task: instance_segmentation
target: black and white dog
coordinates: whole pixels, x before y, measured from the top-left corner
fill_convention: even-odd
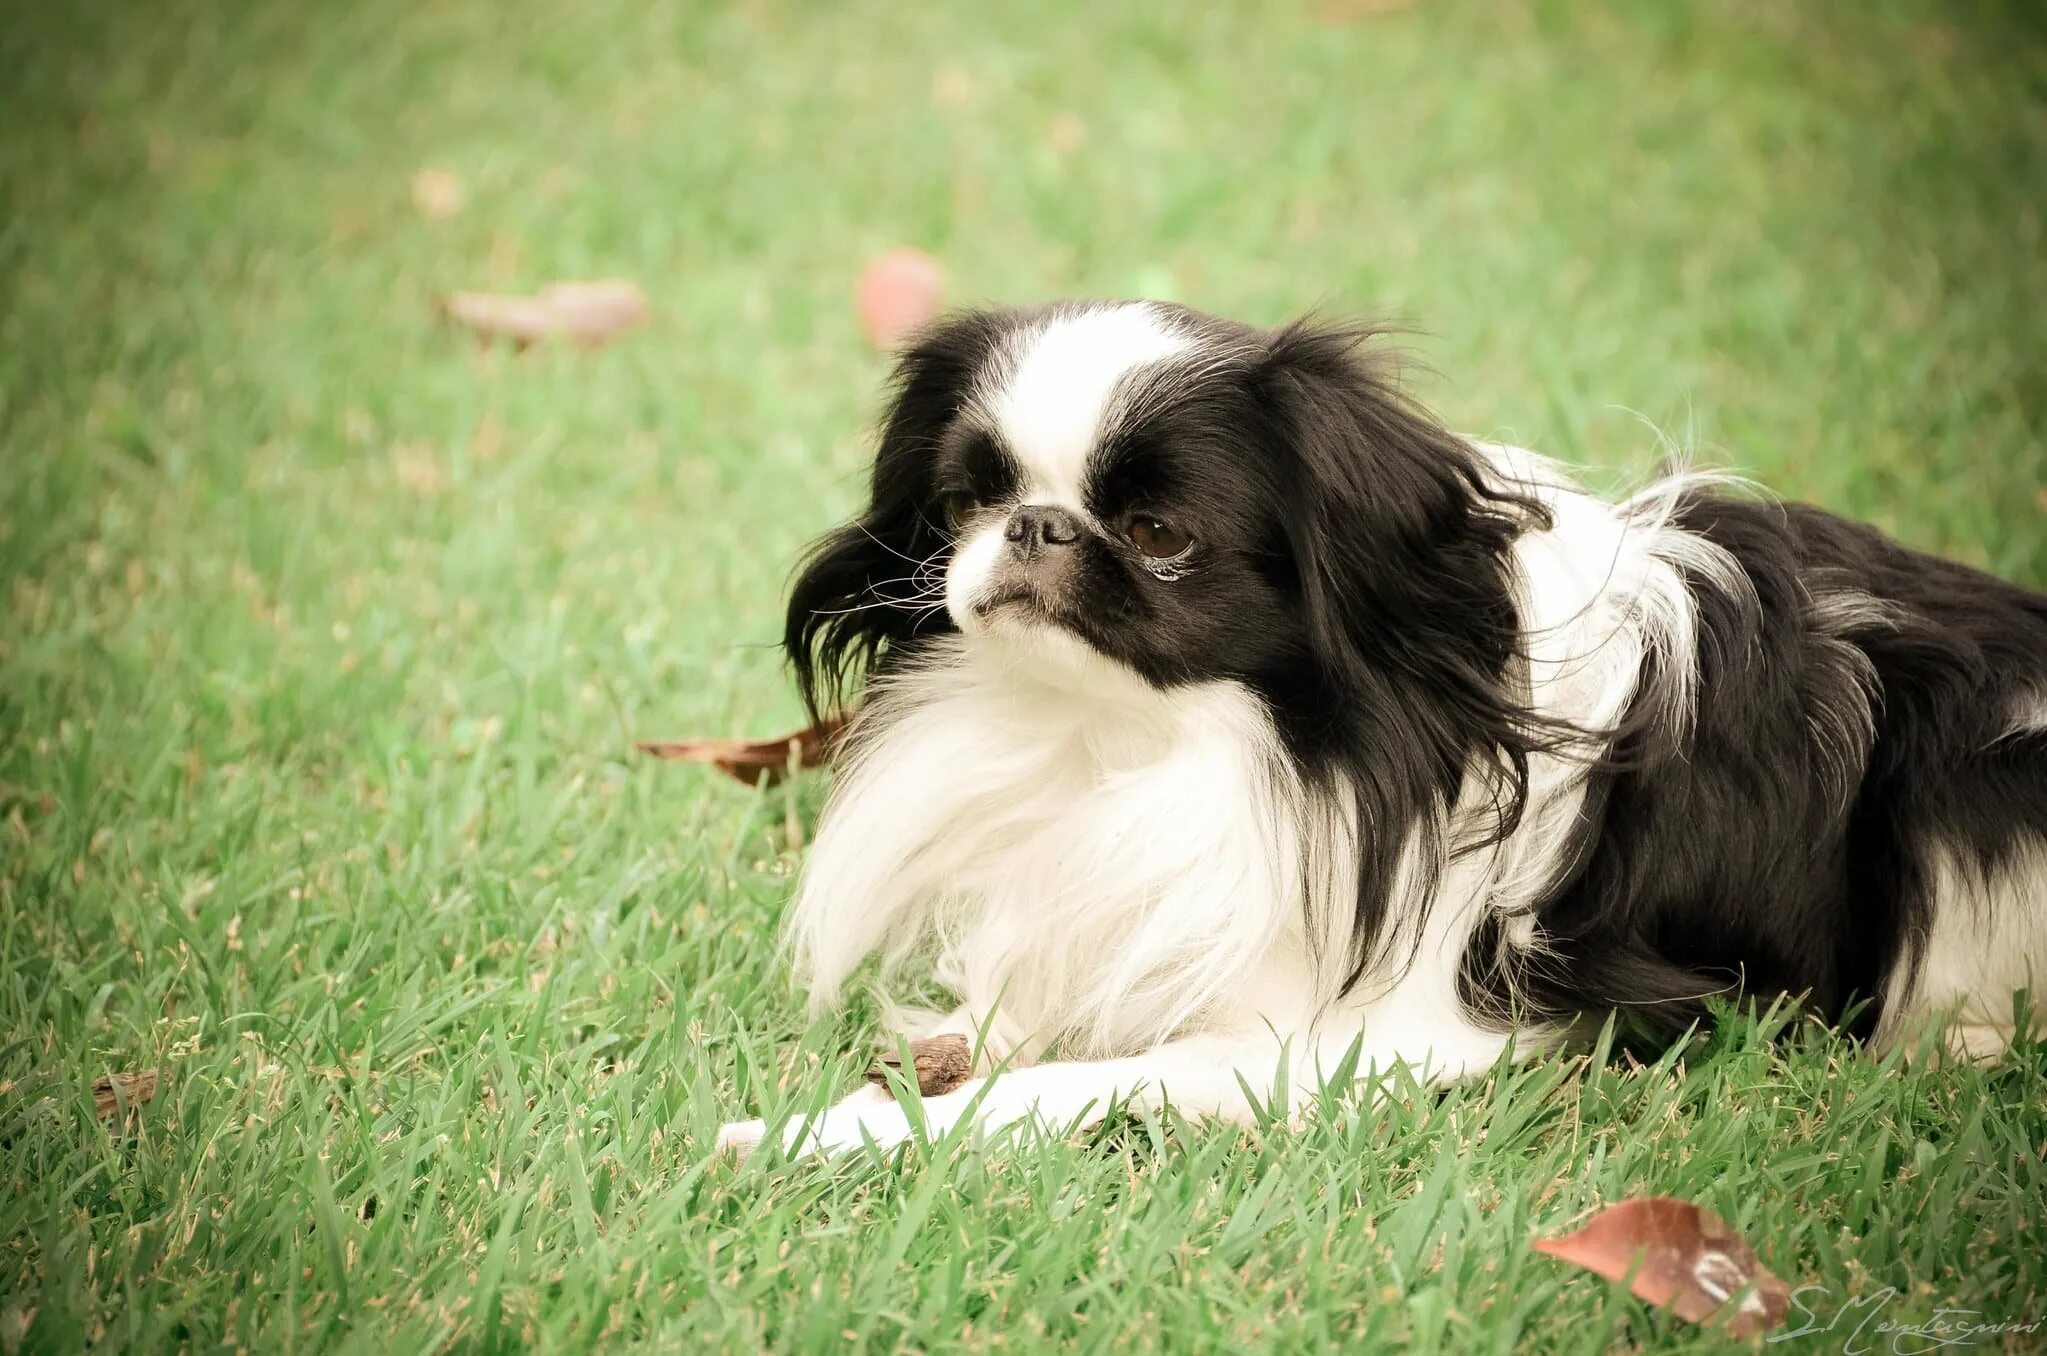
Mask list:
[[[913,1034],[978,1033],[1004,1071],[923,1103],[926,1126],[1085,1123],[1119,1099],[1244,1120],[1252,1091],[1299,1105],[1346,1055],[1446,1079],[1552,1046],[1582,1017],[1618,1011],[1669,1029],[1694,1021],[1712,996],[1792,994],[1880,1042],[1937,1013],[1964,1054],[1995,1055],[2011,1037],[2017,992],[2047,978],[2047,597],[1897,546],[1864,526],[1702,477],[1671,477],[1618,504],[1594,496],[1538,455],[1454,436],[1399,394],[1353,332],[1299,323],[1268,332],[1159,304],[1075,304],[960,315],[935,327],[902,360],[864,514],[817,545],[795,583],[785,642],[807,702],[829,711],[865,676],[865,695],[788,924],[799,973],[823,1007],[867,956],[929,959],[962,1006]],[[826,1150],[905,1139],[910,1122],[887,1092],[866,1087],[787,1137]],[[767,1133],[760,1121],[727,1125],[720,1142],[744,1150]]]

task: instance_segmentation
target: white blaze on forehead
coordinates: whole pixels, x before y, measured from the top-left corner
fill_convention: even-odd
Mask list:
[[[1081,490],[1087,458],[1098,440],[1118,382],[1131,371],[1188,351],[1193,344],[1152,304],[1132,303],[1061,315],[1021,338],[1010,364],[977,401],[1026,477],[1025,493],[1031,501],[1082,508]]]

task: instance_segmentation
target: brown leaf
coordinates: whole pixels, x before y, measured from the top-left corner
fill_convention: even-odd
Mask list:
[[[131,1108],[152,1098],[157,1091],[160,1079],[159,1069],[147,1069],[131,1073],[118,1073],[96,1079],[92,1086],[96,1114],[102,1118],[112,1117],[125,1108]]]
[[[942,307],[945,283],[943,267],[937,260],[919,250],[905,247],[891,250],[871,260],[856,283],[856,310],[863,332],[876,349],[895,349],[935,319]]]
[[[934,69],[931,87],[931,99],[936,106],[951,111],[958,111],[973,103],[976,92],[976,82],[973,74],[959,66],[947,64]]]
[[[411,188],[415,209],[427,220],[443,220],[458,214],[465,205],[466,195],[462,181],[450,171],[429,168],[419,170],[413,177]]]
[[[536,297],[474,292],[454,292],[441,305],[447,317],[485,338],[508,338],[523,346],[562,336],[593,347],[642,322],[649,312],[645,298],[638,286],[625,280],[587,281],[548,284]]]
[[[1072,112],[1063,112],[1053,119],[1048,131],[1047,142],[1053,150],[1062,154],[1069,154],[1083,149],[1088,141],[1088,127],[1084,120]]]
[[[958,1034],[947,1034],[908,1042],[920,1095],[931,1097],[952,1091],[968,1080],[971,1072],[971,1047],[966,1037]],[[868,1082],[887,1087],[887,1069],[902,1070],[900,1055],[892,1051],[880,1055],[876,1066],[867,1073]]]
[[[708,763],[735,779],[751,785],[776,785],[793,765],[798,770],[828,765],[848,717],[832,716],[811,727],[778,738],[759,740],[732,739],[644,740],[636,743],[638,751],[662,759]]]
[[[1634,1272],[1630,1290],[1642,1300],[1667,1308],[1688,1321],[1703,1323],[1740,1295],[1725,1317],[1726,1331],[1738,1337],[1765,1332],[1785,1321],[1790,1293],[1786,1283],[1764,1267],[1751,1247],[1714,1212],[1671,1196],[1627,1200],[1597,1212],[1575,1233],[1534,1242],[1536,1250],[1576,1264],[1619,1282]]]

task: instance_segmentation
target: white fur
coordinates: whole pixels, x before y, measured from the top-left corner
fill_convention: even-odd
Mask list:
[[[2047,732],[2047,692],[2036,692],[2015,704],[2008,733],[2014,735],[2038,732]]]
[[[1695,599],[1682,571],[1689,570],[1738,598],[1753,598],[1748,580],[1732,557],[1716,545],[1675,528],[1670,521],[1678,487],[1697,482],[1690,477],[1660,483],[1617,506],[1588,494],[1552,463],[1522,449],[1478,443],[1504,482],[1541,500],[1551,516],[1550,528],[1523,533],[1511,551],[1517,607],[1521,617],[1531,706],[1539,715],[1562,718],[1591,733],[1587,745],[1603,744],[1598,733],[1613,727],[1636,701],[1647,654],[1659,655],[1659,689],[1645,695],[1661,703],[1664,724],[1682,733],[1694,721]],[[1597,751],[1583,746],[1567,757],[1539,754],[1530,760],[1530,795],[1521,828],[1489,861],[1486,887],[1490,908],[1514,916],[1533,908],[1563,865],[1560,854],[1585,796],[1587,768],[1577,755]],[[1540,944],[1530,924],[1520,930],[1526,945]]]
[[[1920,954],[1916,975],[1902,967],[1894,974],[1886,994],[1879,1043],[1909,1041],[1928,1021],[1945,1020],[1947,1048],[1968,1058],[1987,1058],[2003,1053],[2015,1030],[2012,994],[2025,989],[2038,999],[2047,992],[2047,916],[2039,905],[2047,896],[2047,839],[2033,838],[1998,867],[1986,872],[1951,847],[1932,853],[1933,924],[1929,936],[1914,939]]]
[[[965,635],[979,635],[988,629],[989,623],[977,609],[976,603],[986,592],[1005,548],[1003,515],[988,513],[982,523],[963,536],[946,571],[944,597],[947,610],[956,627]]]
[[[1083,492],[1086,467],[1116,399],[1130,378],[1148,366],[1190,351],[1191,341],[1158,307],[1138,303],[1089,307],[1060,314],[1023,336],[1005,362],[991,365],[992,381],[970,398],[974,413],[989,422],[1026,474],[1026,502],[1058,505],[1085,514]]]
[[[899,960],[931,942],[939,975],[980,1015],[996,1013],[1003,1046],[1014,1049],[1059,1038],[1068,1050],[1096,1055],[1142,1049],[1194,1025],[1248,985],[1269,959],[1297,971],[1303,946],[1302,793],[1257,701],[1227,683],[1162,694],[1057,632],[1036,628],[994,640],[954,639],[922,665],[876,686],[856,730],[851,759],[834,789],[790,922],[799,965],[824,1004],[863,957],[876,948]],[[1298,1024],[1307,1007],[1276,1015]],[[1048,660],[1041,646],[1072,646]]]

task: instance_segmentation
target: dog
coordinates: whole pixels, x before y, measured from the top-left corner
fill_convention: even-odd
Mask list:
[[[961,1005],[911,1034],[969,1037],[981,1076],[920,1106],[925,1133],[1026,1124],[1071,1131],[1124,1104],[1234,1120],[1299,1109],[1333,1073],[1405,1065],[1423,1080],[1451,1080],[1547,1050],[1612,1013],[1650,1032],[1681,1033],[1722,1001],[1783,995],[1879,1044],[1937,1017],[1958,1054],[1994,1058],[2013,1037],[2018,994],[2047,973],[2047,596],[1894,544],[1871,528],[1713,476],[1672,474],[1615,503],[1537,454],[1456,436],[1403,394],[1372,330],[1301,321],[1268,331],[1159,303],[1073,303],[949,316],[901,355],[864,512],[814,546],[793,582],[785,648],[813,716],[841,710],[865,687],[787,924],[792,962],[821,1010],[874,954],[886,975],[926,962]],[[872,1085],[780,1133],[786,1148],[828,1152],[910,1138],[910,1116]],[[753,1120],[725,1126],[719,1144],[744,1153],[771,1131]]]

